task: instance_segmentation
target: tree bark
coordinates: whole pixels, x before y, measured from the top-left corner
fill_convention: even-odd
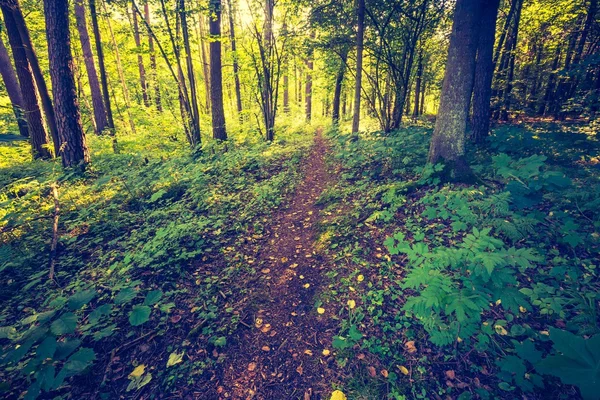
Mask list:
[[[420,104],[421,87],[423,71],[422,48],[419,53],[418,60],[417,71],[415,85],[415,102],[413,112],[413,117],[415,118],[419,116]]]
[[[472,130],[472,139],[476,142],[481,142],[488,136],[490,127],[490,104],[492,88],[491,89],[494,71],[493,56],[496,28],[496,23],[499,4],[499,0],[491,0],[482,8],[481,23],[477,51],[473,95]]]
[[[46,32],[50,65],[50,74],[53,88],[57,125],[61,146],[62,163],[64,167],[85,166],[90,160],[89,152],[86,143],[85,134],[82,127],[73,73],[73,63],[71,51],[69,24],[69,13],[68,0],[44,0],[44,6],[46,26]]]
[[[473,85],[473,79],[475,71],[475,61],[478,42],[477,38],[479,21],[482,5],[486,0],[458,0],[455,9],[446,67],[440,100],[439,110],[429,150],[429,162],[436,163],[442,160],[449,163],[449,166],[454,174],[453,179],[461,180],[468,176],[470,171],[464,159],[465,145],[465,131]]]
[[[211,16],[209,22],[209,31],[211,38],[209,47],[210,51],[211,101],[212,118],[213,138],[219,140],[227,140],[223,100],[222,77],[221,46],[221,0],[211,0],[210,5]]]
[[[133,31],[134,39],[136,47],[137,54],[138,68],[140,79],[140,86],[142,95],[142,99],[145,106],[148,107],[150,106],[150,100],[148,94],[148,86],[146,80],[146,74],[143,59],[141,43],[141,39],[139,31],[138,17],[136,11],[132,10]]]
[[[500,115],[500,120],[507,121],[511,105],[511,96],[513,85],[514,71],[516,54],[515,54],[518,38],[521,12],[522,10],[523,0],[513,0],[518,3],[515,14],[514,23],[511,35],[510,45],[508,49],[508,68],[505,87],[503,93],[504,97],[503,102],[503,106]]]
[[[32,155],[34,159],[42,158],[46,159],[52,156],[47,146],[49,142],[39,105],[33,73],[23,44],[21,38],[12,10],[2,3],[1,7],[8,36],[13,55],[17,75],[19,80],[23,101],[24,111],[28,126],[29,135],[32,151]]]
[[[336,76],[332,109],[332,123],[335,124],[339,123],[340,117],[340,105],[341,97],[343,86],[343,82],[346,68],[346,64],[349,51],[350,48],[344,47],[340,55],[340,64],[338,68],[338,72]]]
[[[241,94],[241,88],[239,74],[239,66],[237,50],[236,45],[235,26],[234,22],[235,22],[233,9],[232,4],[232,0],[227,0],[230,32],[231,48],[233,60],[233,66],[235,89],[237,110],[239,115],[240,122],[244,121],[243,120],[242,111],[243,111]]]
[[[554,91],[555,81],[557,73],[557,69],[559,64],[561,51],[561,47],[557,46],[555,55],[552,63],[551,70],[549,75],[548,80],[542,101],[538,110],[538,114],[544,116],[551,105],[551,98]]]
[[[360,125],[360,104],[362,84],[362,67],[363,55],[364,33],[365,4],[365,0],[357,0],[357,29],[356,46],[357,50],[356,61],[355,87],[354,100],[354,109],[352,129],[352,133],[357,133]]]
[[[109,90],[108,79],[106,71],[103,49],[97,15],[96,4],[96,0],[89,0],[90,13],[91,13],[92,26],[94,35],[99,67],[102,89],[108,124],[107,127],[111,132],[113,136],[115,127],[112,111]]]
[[[29,133],[26,119],[23,112],[24,108],[24,102],[15,71],[12,66],[7,48],[6,48],[0,36],[0,75],[1,75],[9,97],[21,136],[25,137],[29,137]]]
[[[154,40],[152,34],[148,32],[148,42],[150,58],[150,66],[152,73],[152,77],[154,88],[154,102],[156,107],[159,112],[162,112],[162,108],[160,88],[159,82],[157,74],[156,53],[155,55]],[[148,2],[146,1],[144,4],[144,17],[147,27],[151,27],[151,20]]]
[[[96,133],[100,133],[108,127],[108,122],[100,85],[96,69],[89,35],[87,29],[85,11],[83,0],[75,0],[75,13],[77,29],[79,34],[83,54],[91,93],[94,117],[94,124]]]

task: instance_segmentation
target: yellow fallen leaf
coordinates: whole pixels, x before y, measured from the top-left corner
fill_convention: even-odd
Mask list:
[[[407,341],[404,346],[408,353],[411,354],[416,353],[417,351],[417,349],[415,345],[415,341]]]
[[[357,276],[357,280],[358,282],[362,282],[364,280],[364,276],[362,274]]]
[[[248,371],[252,372],[253,371],[256,369],[257,365],[255,362],[251,362],[250,364],[249,362],[248,368],[247,366]]]
[[[304,354],[307,355],[312,356],[313,354],[311,350],[308,349],[304,351]]]
[[[497,333],[502,336],[504,336],[508,334],[507,330],[502,326],[501,325],[497,325],[494,327],[496,332]]]
[[[319,314],[323,314],[325,313],[325,309],[321,307],[317,308],[318,315]]]
[[[311,284],[307,283],[302,286],[306,289],[310,287],[310,285]]]
[[[356,304],[355,300],[348,300],[347,304],[350,309],[354,309],[356,305]]]
[[[402,374],[407,375],[409,374],[409,370],[404,366],[399,366],[398,368]]]
[[[520,306],[519,309],[521,313],[525,313],[528,311],[522,306]]]
[[[134,378],[138,378],[142,376],[144,374],[145,370],[145,365],[143,364],[139,364],[129,375],[129,377]]]
[[[167,363],[167,367],[170,367],[179,363],[183,361],[184,352],[180,353],[174,352],[172,352],[169,356]]]
[[[326,349],[325,348],[322,352],[323,356],[329,356],[330,354],[330,350]]]
[[[339,390],[335,390],[331,395],[330,400],[347,400],[347,398],[345,394],[341,391]]]

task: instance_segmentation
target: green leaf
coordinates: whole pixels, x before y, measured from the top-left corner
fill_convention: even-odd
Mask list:
[[[103,316],[111,314],[112,308],[110,304],[105,304],[97,308],[89,314],[88,318],[88,322],[92,325],[96,325]]]
[[[129,315],[129,321],[132,326],[138,326],[148,321],[151,311],[150,307],[143,305],[135,305]]]
[[[153,194],[148,201],[152,203],[157,201],[163,197],[163,196],[168,192],[162,189]]]
[[[72,313],[65,313],[58,319],[53,322],[51,326],[51,332],[57,336],[72,333],[75,331],[77,324],[78,319],[76,315]]]
[[[68,359],[61,370],[57,375],[54,384],[54,389],[60,388],[66,378],[77,375],[84,371],[92,364],[96,357],[94,351],[89,348],[81,348]]]
[[[172,352],[169,356],[167,363],[167,367],[170,367],[179,363],[183,361],[184,352],[179,353],[175,352]]]
[[[134,299],[137,295],[137,293],[134,289],[130,288],[126,288],[122,290],[115,296],[114,301],[115,304],[124,304],[129,302]]]
[[[13,340],[17,338],[18,337],[17,333],[16,328],[15,328],[11,326],[3,326],[5,327],[0,327],[0,339],[6,339]]]
[[[154,290],[149,292],[148,292],[144,300],[143,305],[151,306],[159,302],[162,297],[163,293],[161,290]]]
[[[36,350],[37,357],[42,360],[53,357],[57,347],[57,342],[55,336],[48,336],[38,347]]]
[[[91,301],[96,295],[96,291],[93,289],[89,289],[89,290],[78,292],[71,296],[68,300],[68,306],[70,310],[75,310],[79,309]]]
[[[67,339],[66,341],[62,341],[58,342],[56,351],[54,355],[54,360],[61,360],[67,357],[81,345],[81,341],[78,339]]]

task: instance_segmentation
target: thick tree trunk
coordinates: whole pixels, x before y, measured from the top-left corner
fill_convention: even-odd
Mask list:
[[[355,87],[354,100],[354,111],[353,118],[352,133],[357,133],[360,125],[360,104],[362,84],[362,66],[363,54],[364,32],[365,4],[365,0],[357,0],[357,30],[356,45],[357,49],[356,62]]]
[[[42,71],[24,18],[19,4],[17,0],[4,0],[4,3],[8,5],[12,11],[14,20],[21,39],[20,39],[23,46],[33,74],[46,119],[46,124],[53,140],[53,146],[56,154],[58,154],[59,146],[59,141],[54,113],[54,109]]]
[[[477,51],[473,95],[472,130],[472,137],[475,142],[481,142],[484,138],[488,136],[490,127],[490,104],[492,88],[491,87],[494,73],[493,56],[495,37],[497,16],[499,4],[499,0],[489,0],[482,10],[481,21]]]
[[[71,51],[69,24],[69,13],[68,0],[44,0],[44,6],[46,26],[46,32],[50,65],[50,73],[54,96],[57,125],[61,146],[62,163],[64,167],[85,166],[90,160],[89,152],[86,143],[85,134],[82,127],[73,74],[73,63]]]
[[[96,4],[96,0],[89,0],[90,13],[91,13],[92,26],[94,35],[99,67],[104,103],[108,123],[107,128],[111,131],[110,135],[114,135],[115,126],[112,112],[108,80],[105,64],[103,49],[97,15]]]
[[[100,85],[96,69],[89,35],[87,29],[84,2],[83,0],[75,0],[75,13],[77,29],[79,34],[83,54],[91,93],[93,108],[95,132],[100,133],[108,127],[108,122]]]
[[[482,4],[487,0],[458,0],[455,9],[448,53],[448,57],[441,94],[439,109],[429,151],[429,162],[436,163],[442,160],[449,163],[454,175],[454,179],[464,179],[470,171],[464,160],[466,123],[469,110],[474,78],[477,46],[478,27]]]
[[[162,112],[162,106],[160,88],[159,80],[157,75],[157,71],[156,56],[154,45],[154,40],[152,34],[148,33],[148,46],[150,58],[150,66],[152,73],[152,79],[154,87],[154,102],[156,107],[159,112]],[[144,17],[147,27],[151,27],[151,20],[148,2],[146,1],[144,4]]]
[[[142,95],[142,99],[145,106],[148,107],[150,106],[150,102],[148,94],[148,88],[146,80],[146,75],[141,48],[141,39],[139,31],[138,16],[134,9],[132,13],[133,28],[133,32],[136,49],[137,53],[138,69],[140,77],[140,86]]]
[[[1,75],[9,97],[21,136],[25,137],[29,137],[27,122],[23,113],[24,107],[24,102],[15,71],[13,68],[8,51],[0,36],[0,75]]]
[[[243,121],[242,110],[243,112],[241,93],[241,88],[239,74],[239,66],[237,50],[236,45],[235,26],[234,22],[235,22],[233,9],[232,4],[232,0],[227,0],[228,10],[228,15],[230,31],[231,49],[233,57],[233,67],[235,88],[236,100],[236,105],[239,116],[240,122]]]
[[[39,106],[35,83],[33,74],[13,13],[10,8],[2,4],[1,6],[5,24],[11,48],[23,99],[23,108],[27,121],[30,141],[32,149],[32,154],[34,159],[41,158],[51,158],[51,153],[47,147],[49,142]]]
[[[227,138],[223,101],[222,76],[221,47],[221,0],[211,0],[209,30],[211,36],[210,51],[211,96],[212,122],[213,134],[213,138],[219,140],[226,140]]]
[[[346,68],[346,64],[349,51],[349,48],[345,47],[342,51],[340,55],[340,63],[336,77],[334,90],[334,94],[332,108],[332,123],[335,124],[339,123],[340,117],[340,105],[341,97],[343,86],[343,82]]]

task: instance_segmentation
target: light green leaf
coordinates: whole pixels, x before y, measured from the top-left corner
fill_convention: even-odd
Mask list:
[[[167,367],[170,367],[179,363],[183,361],[184,352],[180,353],[174,352],[172,352],[169,356],[167,363]]]

